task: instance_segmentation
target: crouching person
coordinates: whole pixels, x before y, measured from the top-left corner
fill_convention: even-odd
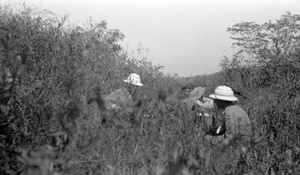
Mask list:
[[[235,102],[239,100],[234,96],[233,90],[229,87],[225,86],[219,86],[215,89],[214,93],[208,96],[214,100],[214,107],[222,112],[223,121],[221,125],[216,127],[217,128],[212,128],[208,134],[212,135],[210,138],[212,139],[217,138],[219,144],[224,144],[221,146],[229,147],[228,151],[229,155],[224,154],[224,156],[229,156],[224,159],[228,161],[221,161],[219,167],[223,167],[220,173],[222,174],[229,173],[237,173],[237,166],[239,161],[244,158],[247,151],[247,148],[252,135],[252,129],[250,120],[246,112],[239,106]],[[230,166],[226,166],[229,164]]]
[[[106,107],[108,109],[118,109],[116,110],[123,109],[121,110],[131,109],[139,102],[136,96],[138,87],[142,87],[144,85],[141,83],[141,79],[139,75],[135,73],[133,73],[129,75],[127,79],[124,80],[124,83],[125,82],[123,87],[114,91],[110,94],[105,97]]]

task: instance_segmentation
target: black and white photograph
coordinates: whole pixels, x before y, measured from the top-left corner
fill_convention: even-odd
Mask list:
[[[300,0],[0,0],[0,175],[300,175]]]

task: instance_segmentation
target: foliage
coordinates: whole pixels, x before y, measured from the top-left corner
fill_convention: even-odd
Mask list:
[[[163,67],[153,65],[148,59],[147,51],[141,44],[135,54],[130,54],[119,44],[125,37],[118,29],[108,29],[106,21],[97,22],[90,18],[84,26],[69,26],[67,16],[57,19],[50,10],[37,11],[36,9],[23,5],[16,11],[10,6],[0,6],[0,22],[1,26],[0,39],[0,95],[1,99],[0,110],[1,119],[0,170],[1,174],[128,174],[156,174],[160,175],[183,174],[208,174],[225,173],[240,174],[248,172],[255,174],[299,173],[299,118],[299,80],[297,74],[299,70],[298,48],[299,16],[288,13],[274,23],[269,22],[262,25],[251,23],[239,23],[228,29],[234,35],[235,45],[238,51],[232,58],[225,57],[221,64],[223,70],[215,74],[198,76],[182,80],[175,75],[164,75],[161,71]],[[235,142],[225,143],[221,146],[210,141],[204,133],[210,127],[197,116],[197,109],[191,111],[175,97],[182,86],[189,85],[193,87],[203,86],[207,89],[206,96],[213,92],[214,88],[221,84],[227,84],[240,93],[240,103],[247,111],[253,124],[255,134],[246,156],[234,147]],[[123,81],[132,71],[138,73],[142,78],[142,82],[145,86],[138,91],[139,104],[131,110],[114,111],[103,108],[103,96],[120,87]],[[215,115],[218,123],[218,111],[211,110],[210,113]],[[171,99],[168,104],[166,98]],[[50,17],[44,18],[47,13]]]
[[[288,12],[275,22],[270,21],[261,25],[250,22],[239,23],[228,29],[234,37],[231,38],[237,42],[232,45],[238,50],[231,60],[227,56],[221,61],[221,66],[226,74],[226,79],[227,83],[242,89],[248,98],[248,104],[244,106],[249,109],[248,110],[255,125],[255,130],[257,134],[265,138],[254,147],[253,154],[257,156],[260,149],[267,153],[266,159],[261,162],[277,173],[288,172],[294,174],[299,173],[298,160],[299,153],[298,149],[300,145],[297,141],[299,137],[297,130],[300,121],[298,117],[299,109],[299,77],[297,72],[299,71],[299,47],[297,43],[299,43],[300,23],[299,15],[293,15]],[[287,152],[293,152],[293,163],[287,161],[288,157]]]

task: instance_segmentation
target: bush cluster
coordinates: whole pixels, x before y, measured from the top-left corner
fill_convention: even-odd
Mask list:
[[[140,45],[136,55],[131,55],[119,44],[125,37],[118,29],[108,29],[106,21],[96,22],[90,19],[84,27],[72,27],[67,24],[67,16],[60,19],[56,17],[44,18],[36,9],[24,5],[17,9],[10,6],[0,6],[0,113],[1,117],[0,138],[0,174],[7,174],[86,174],[185,174],[246,174],[300,174],[299,116],[299,48],[299,16],[288,13],[274,23],[269,22],[261,25],[250,23],[239,23],[228,29],[235,37],[238,52],[231,58],[225,57],[221,63],[221,71],[214,74],[182,79],[174,75],[166,75],[161,71],[162,67],[153,65],[147,58],[146,50]],[[246,157],[234,157],[237,152],[233,145],[217,146],[213,145],[201,129],[207,127],[199,119],[195,111],[190,111],[182,104],[175,101],[166,104],[165,97],[174,95],[182,86],[187,85],[194,87],[203,86],[207,89],[206,95],[213,92],[214,88],[222,83],[232,87],[240,99],[240,104],[248,113],[253,124],[254,135]],[[132,111],[123,111],[105,110],[102,106],[103,96],[122,86],[123,81],[132,71],[140,75],[145,86],[137,93],[141,104]]]

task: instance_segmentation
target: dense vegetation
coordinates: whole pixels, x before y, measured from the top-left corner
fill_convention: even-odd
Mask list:
[[[124,35],[117,29],[108,29],[105,21],[98,23],[91,20],[83,27],[72,27],[67,25],[67,16],[61,19],[53,18],[42,18],[36,10],[30,7],[23,6],[16,11],[9,6],[1,6],[0,15],[0,95],[1,99],[0,108],[1,121],[0,134],[0,174],[16,174],[20,171],[24,174],[165,174],[212,174],[223,171],[222,162],[231,163],[229,157],[233,151],[227,144],[223,147],[213,146],[199,129],[194,112],[188,110],[179,102],[165,103],[166,96],[172,96],[182,85],[205,86],[209,95],[217,85],[227,84],[240,93],[240,105],[246,109],[253,124],[254,135],[247,154],[247,158],[238,160],[238,168],[232,174],[300,174],[299,111],[299,89],[300,82],[298,73],[300,68],[299,54],[300,16],[286,13],[278,20],[260,25],[252,22],[242,22],[227,29],[232,34],[237,53],[232,58],[224,57],[220,65],[223,70],[215,74],[199,76],[181,81],[176,76],[163,74],[160,66],[155,66],[149,61],[142,46],[132,56],[118,43],[124,39]],[[137,93],[141,103],[132,112],[124,111],[108,111],[103,108],[102,96],[122,86],[122,80],[133,72],[139,73],[145,86]]]

